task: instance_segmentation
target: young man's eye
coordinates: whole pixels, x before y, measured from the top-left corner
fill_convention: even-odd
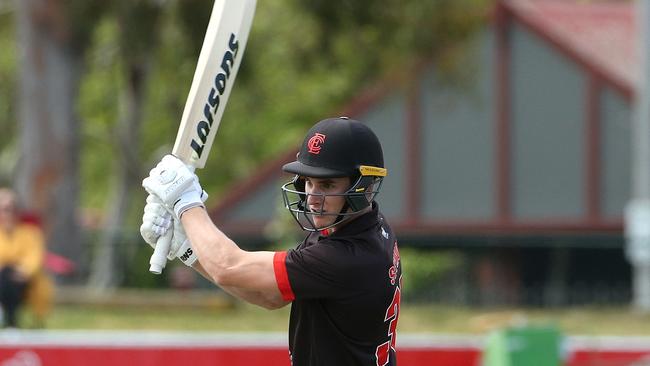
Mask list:
[[[328,181],[318,182],[318,187],[322,190],[330,190],[335,188],[335,184],[332,182]]]

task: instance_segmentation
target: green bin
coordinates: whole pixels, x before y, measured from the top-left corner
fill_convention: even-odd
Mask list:
[[[481,366],[561,366],[561,358],[562,338],[559,331],[555,327],[537,326],[527,326],[525,327],[517,327],[507,328],[494,332],[488,336],[486,342],[483,352]]]

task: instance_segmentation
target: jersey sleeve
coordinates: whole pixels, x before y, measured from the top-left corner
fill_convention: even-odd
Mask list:
[[[276,282],[284,300],[287,301],[293,301],[295,297],[288,278],[286,263],[287,251],[283,251],[281,252],[277,252],[274,254],[273,265],[275,276]]]
[[[356,293],[363,265],[361,259],[357,257],[353,246],[341,241],[324,240],[315,245],[288,250],[284,255],[276,255],[277,260],[283,259],[283,263],[279,263],[276,268],[276,279],[285,300],[317,298],[341,298]]]

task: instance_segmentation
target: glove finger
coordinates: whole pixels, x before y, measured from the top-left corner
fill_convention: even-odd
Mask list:
[[[158,184],[159,181],[160,183],[160,176],[162,172],[163,168],[161,167],[161,163],[159,163],[159,164],[150,170],[148,177],[146,177],[143,181],[143,182],[147,181],[148,185],[154,185]]]
[[[155,193],[151,188],[154,184],[152,181],[151,177],[145,177],[142,182],[142,186],[150,195],[154,195]]]
[[[170,229],[171,222],[167,223],[166,226],[157,224],[151,220],[146,220],[148,221],[144,221],[140,228],[141,235],[149,244],[154,245],[160,236],[162,236]]]
[[[162,201],[155,195],[151,194],[149,194],[146,199],[146,203],[149,204],[157,204],[162,205]]]
[[[160,225],[166,229],[169,229],[171,226],[173,222],[173,219],[171,214],[167,213],[165,215],[161,217],[162,221]]]
[[[160,164],[164,164],[166,166],[175,169],[187,166],[182,162],[182,161],[173,155],[169,154],[163,157]]]
[[[165,213],[170,213],[171,214],[170,210],[166,207],[163,201],[155,194],[152,193],[148,195],[146,200],[147,204],[145,206],[145,211],[147,207],[147,206],[152,207],[157,207],[155,212],[157,212],[161,214],[161,215]]]
[[[160,203],[149,203],[145,205],[144,212],[147,213],[160,216],[164,216],[168,215],[168,211],[164,205]]]
[[[160,175],[160,171],[164,168],[161,167],[162,163],[163,162],[159,162],[155,167],[151,169],[149,173],[149,177],[155,177],[159,175]]]
[[[158,227],[162,228],[163,234],[171,226],[172,220],[171,215],[167,214],[163,215],[154,214],[156,213],[145,212],[143,216],[143,223],[149,223],[153,229],[153,227]]]
[[[161,236],[163,235],[167,232],[169,228],[169,223],[167,226],[161,225],[155,224],[157,223],[152,223],[151,230],[157,235]]]
[[[153,248],[155,248],[156,243],[160,235],[156,235],[154,231],[151,228],[151,223],[149,222],[143,222],[143,223],[140,228],[140,232],[143,239]]]

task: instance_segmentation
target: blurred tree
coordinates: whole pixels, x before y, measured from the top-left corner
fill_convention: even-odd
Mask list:
[[[52,218],[52,232],[62,233],[52,241],[55,250],[76,259],[80,256],[74,206],[100,210],[102,231],[92,270],[94,286],[110,286],[119,282],[120,273],[109,273],[116,263],[115,244],[120,237],[136,237],[144,198],[139,181],[161,155],[171,151],[213,2],[200,0],[119,0],[108,2],[93,0],[15,0],[21,53],[25,58],[18,61],[22,67],[20,95],[21,162],[15,182],[32,208]],[[203,185],[211,194],[209,205],[222,195],[230,183],[250,174],[259,164],[298,142],[307,127],[317,119],[337,113],[342,104],[361,89],[388,75],[396,88],[407,88],[415,65],[428,59],[453,81],[464,67],[463,41],[484,23],[490,0],[387,0],[329,1],[320,0],[258,1],[256,15],[243,63],[206,168],[199,172]],[[0,95],[11,95],[11,79],[2,71],[11,69],[11,58],[0,55]],[[0,111],[13,111],[0,100]],[[0,43],[5,34],[3,21],[0,25]],[[79,81],[81,91],[75,107]],[[82,204],[76,194],[80,187]],[[77,182],[80,173],[83,185]]]
[[[463,68],[462,56],[453,53],[453,49],[461,47],[465,40],[484,24],[492,1],[488,0],[433,0],[429,1],[411,0],[348,0],[335,2],[324,0],[290,0],[297,6],[303,8],[314,17],[319,29],[319,45],[331,64],[346,62],[356,66],[355,71],[356,81],[367,81],[385,73],[395,73],[403,77],[411,73],[413,67],[426,58],[448,73],[455,74],[462,71],[453,67]],[[310,53],[312,62],[322,55]]]
[[[124,275],[125,261],[136,257],[141,242],[137,229],[142,213],[145,195],[140,187],[141,179],[159,157],[171,150],[198,54],[192,55],[189,50],[196,48],[195,43],[200,47],[202,39],[189,41],[179,23],[179,8],[192,7],[192,2],[157,1],[140,0],[112,2],[110,13],[98,27],[89,54],[89,72],[83,80],[79,106],[85,121],[82,131],[84,138],[82,161],[82,176],[87,188],[83,192],[86,217],[93,220],[92,228],[100,229],[92,243],[95,249],[91,260],[92,266],[88,284],[91,288],[101,289],[120,284]],[[140,266],[140,275],[152,278],[144,261]],[[115,158],[107,165],[107,155]],[[130,283],[150,282],[131,279]],[[203,3],[208,12],[211,4]],[[205,16],[204,30],[208,20]]]
[[[100,14],[103,2],[80,0],[59,1],[53,0],[15,0],[20,72],[19,76],[18,121],[20,137],[20,160],[18,164],[14,184],[26,208],[43,218],[50,249],[70,258],[80,259],[82,252],[77,216],[79,183],[78,178],[79,146],[78,130],[79,122],[74,103],[83,69],[83,58],[95,20],[87,14]]]
[[[206,169],[200,173],[202,182],[216,200],[229,183],[250,174],[262,161],[272,158],[289,146],[296,146],[306,128],[319,119],[337,113],[341,105],[356,93],[381,79],[388,78],[395,89],[410,87],[417,66],[426,61],[434,64],[452,85],[461,84],[468,73],[465,50],[466,40],[486,22],[490,0],[381,0],[332,1],[320,0],[279,0],[271,2],[258,1],[255,21],[240,71]]]
[[[415,0],[342,2],[280,0],[271,2],[258,1],[256,15],[243,62],[206,168],[199,172],[202,182],[212,194],[211,201],[216,200],[230,182],[248,175],[260,162],[273,157],[288,146],[295,146],[306,128],[317,119],[336,112],[340,105],[364,87],[387,74],[397,81],[395,87],[405,87],[415,65],[423,59],[430,59],[451,75],[463,55],[448,51],[457,46],[484,22],[488,0],[435,1],[423,3]],[[160,44],[151,72],[143,117],[141,148],[145,169],[171,149],[206,28],[212,3],[200,0],[164,1],[169,16],[159,28]],[[125,84],[113,81],[102,54],[97,56],[95,70],[84,82],[88,86],[81,107],[91,126],[84,126],[98,140],[112,124],[109,111],[114,107],[108,103],[115,94],[110,87],[123,88]],[[90,151],[84,153],[86,176],[94,185],[109,186],[101,180],[105,172],[98,163],[98,151],[106,152],[106,141],[89,146]],[[100,208],[107,198],[96,189],[93,196],[86,196],[85,202]],[[106,108],[98,109],[96,103],[103,103]]]
[[[132,207],[134,189],[140,188],[141,176],[141,153],[140,148],[142,118],[147,86],[158,38],[161,9],[161,2],[149,0],[122,0],[111,2],[118,25],[118,35],[119,55],[124,82],[120,92],[117,121],[113,130],[114,164],[112,178],[109,188],[107,209],[102,234],[93,257],[89,286],[97,291],[119,285],[122,273],[116,270],[123,267],[116,264],[116,247],[120,240],[126,218],[125,214]]]
[[[0,185],[7,186],[11,185],[17,158],[17,147],[15,135],[17,129],[17,125],[15,117],[16,86],[16,53],[8,51],[0,53],[0,130],[4,132],[0,136]],[[15,35],[13,9],[10,5],[11,3],[0,3],[0,49],[5,50],[11,50],[15,48]]]

